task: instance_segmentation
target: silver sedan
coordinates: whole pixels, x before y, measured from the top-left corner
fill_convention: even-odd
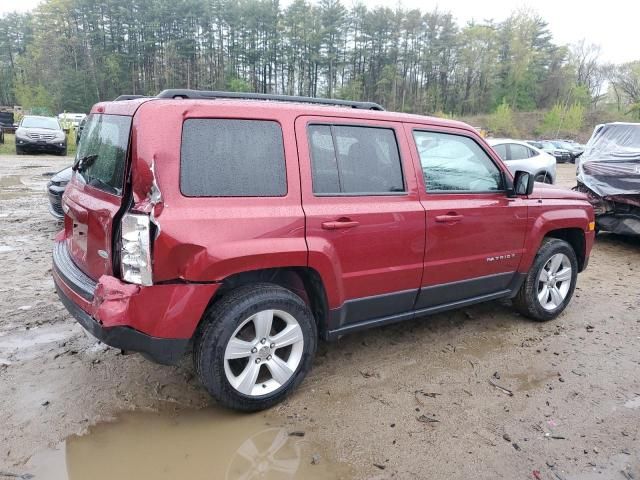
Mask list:
[[[550,184],[554,184],[556,179],[556,161],[555,157],[524,142],[510,139],[487,139],[487,141],[505,163],[511,172],[514,173],[518,170],[526,171],[534,175],[536,181]]]

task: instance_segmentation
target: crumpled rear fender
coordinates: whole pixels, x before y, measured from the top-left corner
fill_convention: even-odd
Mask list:
[[[102,276],[98,282],[89,313],[105,327],[128,326],[151,336],[163,338],[191,338],[209,302],[219,287],[217,283],[198,284],[180,283],[155,285],[146,287],[124,283],[114,277]]]

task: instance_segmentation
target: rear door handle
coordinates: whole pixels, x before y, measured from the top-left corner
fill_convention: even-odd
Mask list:
[[[443,215],[439,215],[435,217],[435,221],[441,223],[455,223],[459,222],[463,219],[463,215],[461,215],[454,213],[450,213]]]
[[[355,227],[359,225],[359,221],[352,221],[347,218],[339,219],[335,221],[328,221],[321,224],[323,229],[329,230],[342,229],[350,228]]]

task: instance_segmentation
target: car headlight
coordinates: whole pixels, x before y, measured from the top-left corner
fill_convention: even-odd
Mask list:
[[[124,281],[147,286],[152,285],[151,247],[150,240],[150,220],[148,215],[140,214],[129,214],[124,215],[122,219],[121,230],[121,268],[122,278]]]
[[[66,136],[64,132],[60,132],[56,134],[55,140],[58,141],[62,141],[66,140]]]

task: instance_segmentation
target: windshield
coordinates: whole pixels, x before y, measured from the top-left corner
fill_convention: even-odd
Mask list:
[[[126,116],[94,114],[89,116],[83,130],[76,158],[77,172],[88,184],[105,191],[120,195],[122,192],[127,150],[129,141],[129,135],[131,124],[131,117]]]
[[[22,120],[21,127],[28,128],[38,128],[56,130],[62,130],[56,118],[48,117],[31,117],[27,116]]]

